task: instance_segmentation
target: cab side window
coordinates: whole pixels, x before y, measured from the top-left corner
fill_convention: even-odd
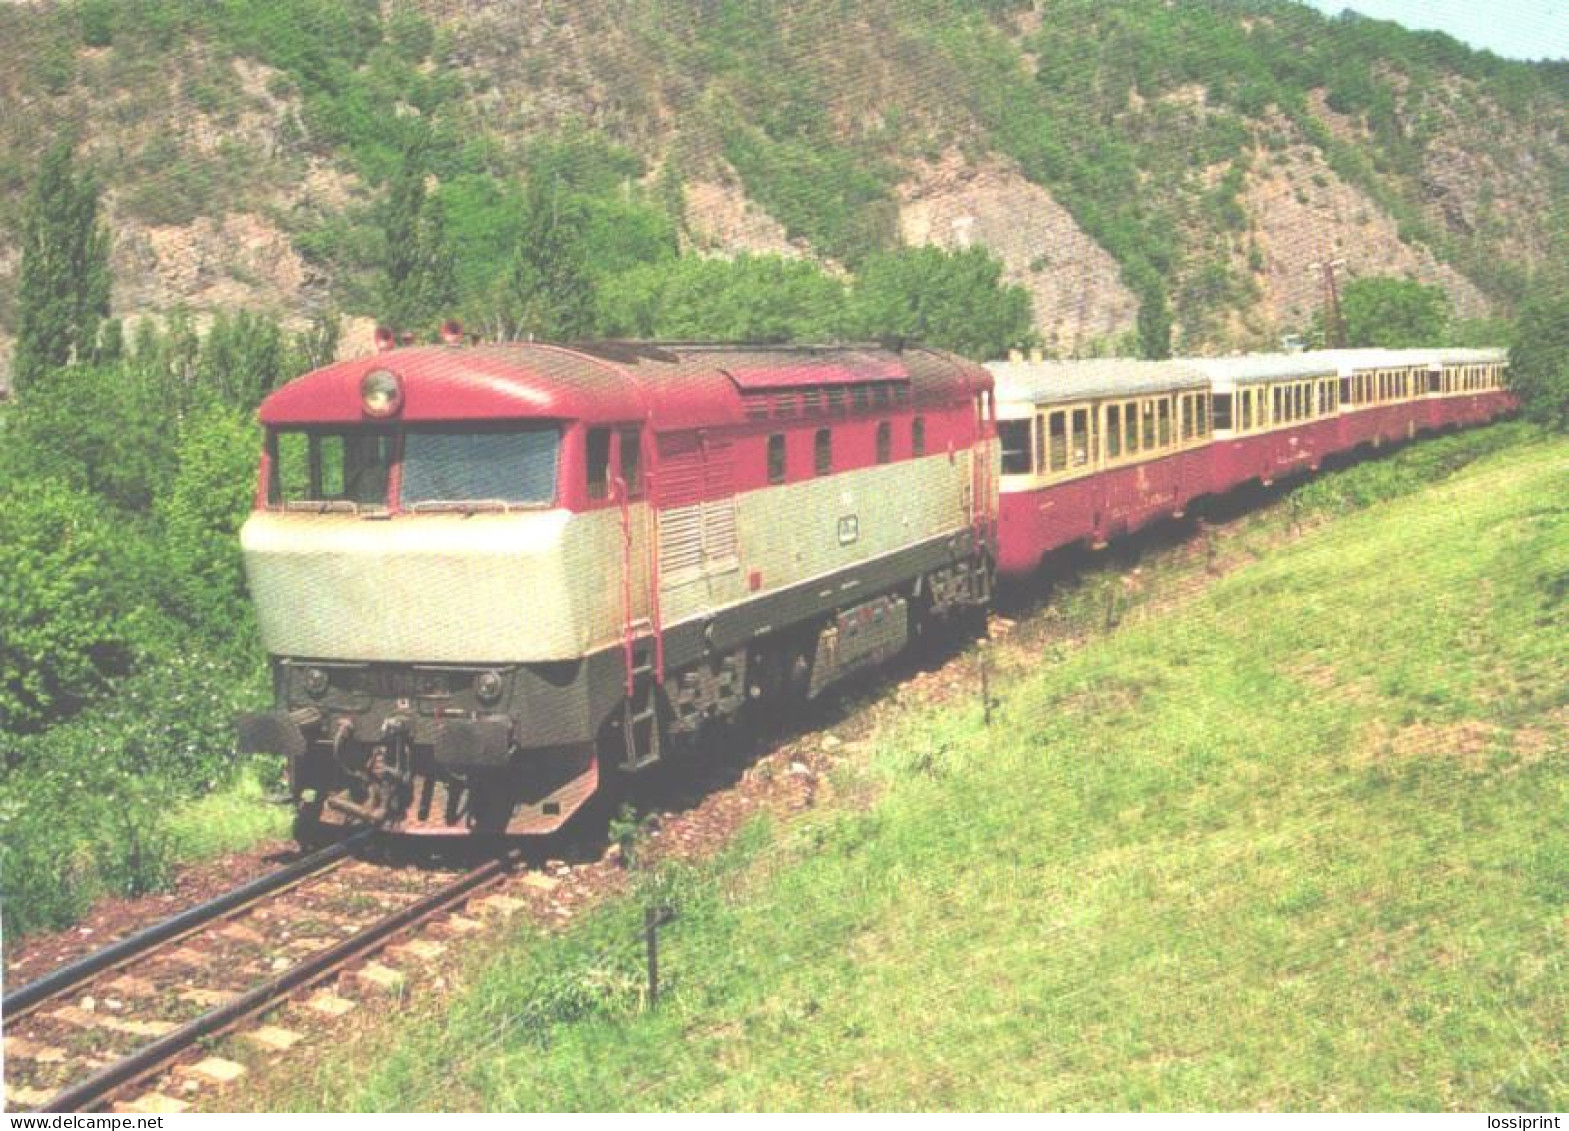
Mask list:
[[[611,437],[611,430],[607,428],[593,428],[588,430],[586,448],[586,462],[588,497],[595,500],[608,498]]]
[[[641,497],[643,490],[641,475],[641,430],[636,428],[624,428],[619,431],[619,472],[628,499],[635,499]]]

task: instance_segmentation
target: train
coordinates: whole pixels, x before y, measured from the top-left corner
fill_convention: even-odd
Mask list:
[[[452,341],[334,363],[281,386],[258,409],[266,433],[252,512],[240,531],[245,570],[272,672],[273,706],[236,719],[237,749],[284,759],[301,842],[321,841],[352,825],[420,836],[535,836],[556,833],[617,775],[635,775],[758,714],[783,712],[892,657],[941,624],[985,615],[998,584],[1026,581],[1053,551],[1080,541],[1099,545],[1243,483],[1311,471],[1331,454],[1494,418],[1513,409],[1502,350],[1347,350],[1207,359],[974,362],[912,344],[795,346],[661,342],[463,344]]]

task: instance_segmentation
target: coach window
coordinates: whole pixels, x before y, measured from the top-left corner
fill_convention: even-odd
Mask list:
[[[1123,403],[1123,423],[1124,447],[1126,454],[1131,455],[1138,454],[1139,448],[1136,401]]]
[[[1067,431],[1067,413],[1061,409],[1050,413],[1048,417],[1048,470],[1052,472],[1063,471],[1067,465],[1068,440]]]
[[[768,482],[775,484],[785,482],[787,470],[786,437],[781,432],[768,436],[767,451],[767,464]]]
[[[1233,395],[1228,393],[1216,393],[1213,398],[1213,427],[1218,430],[1232,430],[1232,413]]]
[[[1089,410],[1081,408],[1072,411],[1072,436],[1073,466],[1078,467],[1083,466],[1092,460],[1094,440],[1089,430]]]
[[[832,470],[832,437],[830,429],[824,428],[816,430],[814,442],[814,460],[815,474],[821,476],[830,474]]]
[[[1031,443],[1031,423],[1028,419],[1020,420],[1006,420],[998,422],[998,433],[1001,450],[1001,472],[1008,475],[1027,474],[1031,471],[1030,449]],[[878,438],[881,447],[881,431]]]
[[[1141,402],[1140,422],[1141,450],[1150,451],[1157,447],[1156,412],[1156,403],[1154,399],[1149,399]]]
[[[1106,406],[1105,430],[1108,460],[1114,460],[1120,457],[1122,453],[1122,427],[1121,406],[1116,404]]]
[[[622,428],[619,433],[619,466],[621,479],[628,499],[636,499],[642,495],[642,484],[640,470],[640,460],[641,430],[636,428]]]
[[[608,489],[610,458],[610,443],[611,431],[607,428],[592,428],[587,433],[587,476],[588,494],[590,499],[605,499],[608,495]]]
[[[921,457],[925,452],[925,423],[923,417],[918,416],[913,419],[911,428],[912,440],[912,456]]]
[[[876,458],[878,464],[886,464],[892,461],[891,432],[891,423],[887,421],[878,422],[876,433]]]
[[[1160,397],[1156,402],[1158,426],[1158,443],[1161,448],[1166,448],[1172,445],[1171,399],[1167,397]]]

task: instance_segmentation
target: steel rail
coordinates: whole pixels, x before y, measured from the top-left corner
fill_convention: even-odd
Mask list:
[[[391,936],[470,897],[476,889],[505,877],[522,858],[521,852],[514,851],[479,866],[435,892],[399,910],[353,936],[313,954],[280,975],[195,1018],[148,1045],[108,1065],[86,1079],[55,1094],[37,1111],[48,1112],[82,1111],[99,1102],[124,1085],[146,1076],[202,1039],[226,1029],[249,1016],[263,1010],[292,991],[313,984],[345,964],[384,945]]]
[[[281,891],[314,875],[346,858],[354,848],[371,836],[375,830],[364,830],[211,900],[196,905],[99,950],[71,962],[0,998],[0,1017],[8,1023],[31,1011],[39,1004],[66,991],[111,968],[129,962],[157,946],[190,933],[265,896]]]

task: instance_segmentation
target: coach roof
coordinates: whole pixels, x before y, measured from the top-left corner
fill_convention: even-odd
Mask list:
[[[1229,393],[1235,386],[1266,382],[1337,376],[1337,364],[1323,356],[1310,353],[1278,353],[1240,356],[1183,359],[1184,364],[1192,366],[1209,380],[1217,393]]]
[[[1028,362],[1019,361],[991,362],[986,365],[996,379],[996,398],[999,404],[1025,403],[1043,404],[1142,395],[1206,387],[1208,382],[1203,374],[1182,363],[1166,361],[1161,362],[1129,359],[1091,359],[1087,360]]]

